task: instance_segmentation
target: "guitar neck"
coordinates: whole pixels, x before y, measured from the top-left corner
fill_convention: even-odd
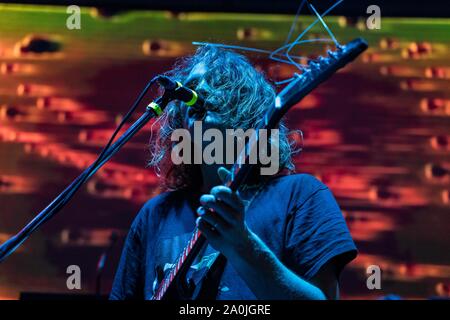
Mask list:
[[[175,263],[175,265],[167,275],[163,279],[154,295],[153,294],[152,300],[162,300],[171,286],[173,286],[175,281],[180,274],[184,274],[187,268],[191,265],[195,258],[201,250],[206,244],[206,239],[198,228],[195,229],[188,243],[179,257]]]

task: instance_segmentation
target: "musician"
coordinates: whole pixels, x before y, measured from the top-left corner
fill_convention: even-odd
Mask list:
[[[159,121],[159,132],[151,141],[151,165],[156,167],[165,191],[147,202],[137,215],[129,231],[110,295],[110,299],[151,299],[164,273],[169,270],[189,240],[196,223],[208,242],[208,246],[190,267],[190,277],[196,281],[213,265],[220,253],[227,258],[215,293],[210,299],[339,299],[339,275],[346,264],[355,258],[357,251],[338,205],[329,189],[315,177],[305,174],[295,174],[291,156],[295,150],[283,123],[279,123],[279,172],[271,177],[254,174],[237,194],[222,185],[231,165],[209,164],[174,164],[171,158],[172,146],[171,135],[176,129],[183,128],[193,131],[194,121],[202,121],[203,129],[216,128],[223,131],[227,128],[254,128],[262,121],[265,111],[274,103],[275,91],[265,78],[242,55],[212,46],[203,46],[195,54],[179,63],[170,73],[173,78],[197,91],[205,100],[206,111],[199,112],[180,103],[169,104]],[[204,145],[194,147],[202,149]]]

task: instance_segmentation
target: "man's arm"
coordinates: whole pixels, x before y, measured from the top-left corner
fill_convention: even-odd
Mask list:
[[[332,264],[326,265],[310,281],[306,281],[285,266],[255,233],[250,232],[248,244],[242,247],[240,251],[236,254],[229,255],[230,262],[235,268],[246,283],[258,299],[298,299],[313,300],[334,299],[338,298],[338,282]]]
[[[198,226],[213,247],[224,254],[258,299],[336,299],[338,295],[338,285],[337,274],[332,263],[325,264],[310,281],[306,281],[284,265],[258,236],[249,229],[244,221],[245,205],[241,199],[227,187],[218,186],[211,189],[211,194],[203,195],[200,199],[202,206],[198,211],[200,216],[197,221]]]
[[[120,261],[115,275],[113,284],[109,299],[112,300],[125,300],[134,299],[139,300],[144,299],[142,272],[141,273],[142,263],[141,258],[143,255],[142,242],[137,228],[139,220],[136,218],[129,231],[123,248]]]

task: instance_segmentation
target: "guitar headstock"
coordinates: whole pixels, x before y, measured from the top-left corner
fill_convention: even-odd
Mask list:
[[[360,38],[358,38],[345,45],[341,45],[336,48],[336,50],[327,50],[327,56],[321,56],[314,60],[309,61],[307,66],[300,75],[296,74],[296,78],[292,81],[277,95],[276,108],[284,109],[284,113],[291,107],[300,101],[305,96],[321,83],[326,80],[339,69],[343,67],[347,64],[352,61],[364,51],[368,48],[367,42]]]
[[[299,102],[308,94],[320,84],[326,80],[339,69],[355,59],[360,54],[368,48],[366,41],[360,38],[358,38],[343,46],[339,46],[333,51],[329,50],[326,57],[320,57],[317,59],[310,61],[308,67],[304,68],[303,73],[299,75],[284,88],[276,97],[273,107],[268,109],[263,122],[258,129],[268,129],[275,128],[285,113],[293,106]],[[246,178],[250,170],[247,164],[247,159],[254,145],[252,145],[243,149],[239,155],[237,161],[233,167],[227,183],[225,184],[235,191]]]

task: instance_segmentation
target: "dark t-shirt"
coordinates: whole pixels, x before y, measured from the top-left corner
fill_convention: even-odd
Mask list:
[[[341,212],[330,190],[322,183],[312,176],[305,174],[293,174],[272,179],[257,193],[247,209],[245,218],[248,225],[285,265],[304,279],[308,280],[315,276],[321,267],[333,258],[338,272],[350,261],[356,257],[356,248]],[[157,269],[167,270],[182,251],[189,240],[195,225],[197,201],[189,192],[180,190],[161,194],[150,200],[145,204],[133,222],[126,240],[110,297],[112,299],[151,299],[157,283]],[[237,273],[231,264],[227,261],[220,283],[217,299],[237,300],[242,299],[255,299],[254,295]],[[195,271],[205,266],[217,256],[216,251],[209,247],[190,267]]]

